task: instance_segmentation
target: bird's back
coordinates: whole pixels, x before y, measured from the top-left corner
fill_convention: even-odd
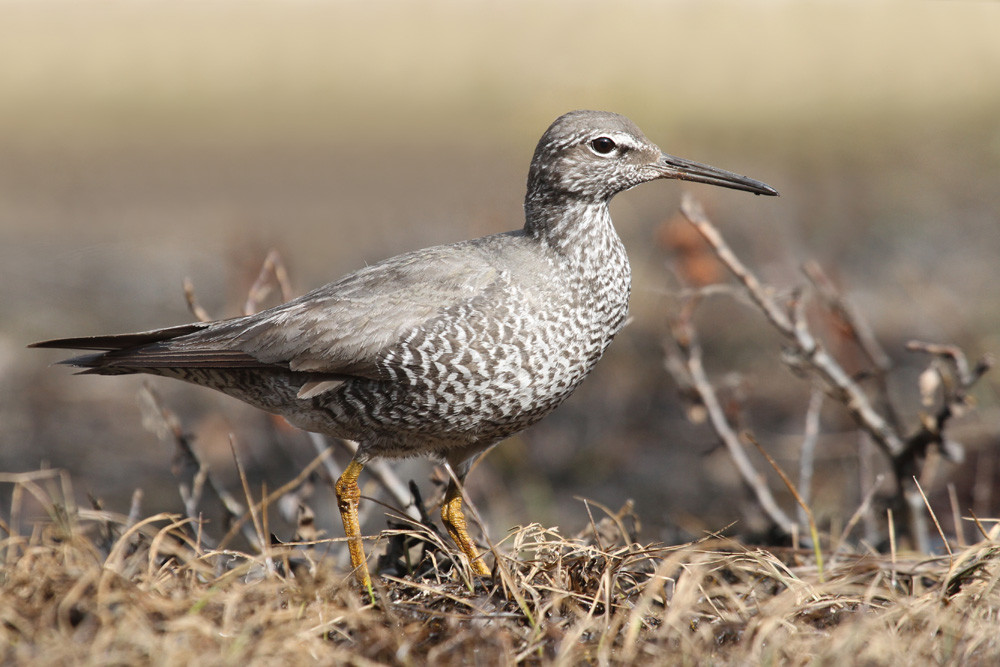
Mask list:
[[[170,377],[213,388],[289,419],[303,428],[358,440],[372,456],[444,455],[454,447],[484,448],[536,422],[564,400],[593,367],[625,319],[628,295],[628,266],[621,243],[613,236],[617,269],[602,259],[600,273],[582,271],[579,258],[562,256],[520,230],[403,254],[364,268],[294,300],[250,316],[123,337],[119,349],[69,360],[100,374],[145,372]],[[103,349],[115,348],[115,337],[100,338]]]

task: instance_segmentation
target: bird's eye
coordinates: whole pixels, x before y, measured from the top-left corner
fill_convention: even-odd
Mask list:
[[[597,154],[606,155],[612,152],[616,148],[616,144],[610,137],[598,137],[590,142],[591,147]]]

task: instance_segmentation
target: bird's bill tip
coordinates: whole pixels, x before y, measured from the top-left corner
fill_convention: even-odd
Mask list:
[[[702,183],[750,192],[758,195],[779,196],[778,191],[765,183],[738,174],[700,163],[669,155],[663,154],[655,166],[661,177]]]

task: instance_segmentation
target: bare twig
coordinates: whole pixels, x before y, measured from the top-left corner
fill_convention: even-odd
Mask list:
[[[929,513],[941,539],[945,549],[948,553],[949,557],[953,559],[953,552],[943,531],[934,511],[929,502],[918,480],[914,478],[914,483],[928,512]]]
[[[208,322],[213,319],[208,313],[197,301],[193,283],[189,278],[185,277],[183,281],[183,288],[186,301],[189,309],[195,318],[201,322]]]
[[[988,355],[978,362],[974,371],[970,371],[966,355],[961,349],[954,345],[931,343],[914,340],[906,343],[906,350],[924,352],[949,361],[954,367],[961,388],[968,388],[975,384],[982,375],[989,369],[993,362],[992,357]]]
[[[805,514],[810,533],[812,544],[817,566],[818,577],[821,584],[824,580],[824,569],[822,553],[818,529],[812,511],[792,482],[777,463],[752,435],[744,434],[774,469],[795,499],[800,509]]]
[[[693,387],[701,398],[713,428],[725,445],[741,476],[753,492],[761,506],[770,519],[786,533],[791,534],[795,528],[795,522],[780,508],[768,486],[763,475],[757,471],[747,456],[737,435],[732,428],[719,401],[714,388],[706,376],[702,362],[702,352],[695,330],[688,321],[676,320],[672,329],[675,340],[682,351],[685,359],[685,366]]]
[[[895,524],[892,509],[888,507],[887,512],[887,523],[889,535],[891,567],[891,585],[894,590],[897,584],[897,555],[895,529]]]
[[[798,487],[802,497],[802,504],[808,506],[811,501],[811,489],[815,458],[815,448],[819,433],[820,416],[824,395],[822,391],[814,387],[811,395],[806,417],[803,441],[801,450],[799,470],[800,470]],[[800,524],[806,525],[807,521],[806,511],[801,507],[798,518]]]
[[[975,512],[970,510],[971,518],[983,539],[987,541],[990,541],[994,539],[994,537],[991,533],[993,531],[987,531],[978,517]]]
[[[229,442],[234,461],[239,475],[249,510],[248,509],[257,538],[254,543],[264,556],[268,573],[275,573],[275,566],[271,555],[269,534],[266,530],[259,514],[257,504],[253,500],[245,470],[237,450],[235,438],[230,434]],[[264,505],[263,499],[260,504]]]
[[[964,353],[958,346],[911,341],[907,345],[908,350],[929,353],[944,361],[950,367],[953,376],[942,375],[940,385],[942,389],[941,403],[934,415],[923,415],[919,428],[906,440],[906,451],[911,456],[924,456],[928,446],[937,445],[944,456],[950,460],[959,461],[965,456],[960,444],[945,439],[944,432],[945,426],[952,417],[959,415],[966,409],[969,403],[969,391],[992,366],[994,362],[992,355],[985,355],[970,369]]]
[[[891,363],[863,320],[837,292],[816,263],[806,263],[803,270],[829,310],[845,324],[862,351],[874,367],[879,390],[873,400],[827,351],[809,328],[801,295],[796,291],[788,304],[779,305],[772,289],[762,284],[732,251],[696,201],[689,195],[685,195],[681,209],[683,214],[708,242],[719,259],[736,278],[770,323],[790,344],[785,357],[796,370],[808,372],[819,379],[829,394],[844,406],[858,426],[889,459],[896,479],[896,507],[904,512],[905,523],[917,549],[925,552],[930,548],[922,495],[912,480],[918,477],[929,445],[939,445],[941,453],[953,460],[961,460],[961,447],[944,437],[944,427],[950,418],[963,410],[968,403],[968,391],[993,364],[992,358],[987,356],[970,369],[962,351],[954,346],[915,342],[908,344],[909,349],[933,354],[946,362],[953,371],[939,383],[943,394],[940,407],[934,415],[923,417],[919,428],[910,437],[904,437],[896,412],[889,398],[885,374],[891,367]]]
[[[306,482],[313,471],[329,459],[330,452],[326,450],[321,452],[291,480],[261,499],[255,506],[255,511],[259,511],[266,505],[273,503],[279,498]],[[239,530],[244,529],[247,522],[252,515],[248,512],[241,512],[230,527],[228,532],[220,542],[218,549],[224,549]]]
[[[207,464],[203,463],[192,445],[192,438],[184,431],[179,420],[174,412],[165,406],[149,383],[143,383],[140,393],[140,402],[143,409],[143,424],[162,439],[172,440],[177,448],[172,470],[178,481],[180,495],[185,506],[185,512],[194,526],[199,523],[199,508],[203,489],[207,485],[221,502],[231,521],[237,519],[245,512],[243,505],[211,475]],[[252,530],[245,530],[244,535],[251,543],[255,543],[256,537]]]
[[[888,374],[892,368],[892,361],[878,342],[868,322],[846,297],[838,291],[817,261],[809,260],[802,265],[803,272],[827,307],[837,318],[839,323],[847,328],[851,338],[855,341],[862,354],[868,359],[873,369],[872,375],[877,387],[879,405],[896,431],[900,432],[902,425],[897,411],[890,398],[888,383]]]
[[[803,263],[802,270],[829,309],[839,316],[841,322],[849,328],[852,338],[857,341],[861,350],[882,377],[892,368],[891,360],[877,340],[868,322],[854,306],[836,288],[833,283],[815,260],[809,260]]]
[[[831,560],[837,556],[841,550],[854,527],[862,517],[870,514],[870,508],[875,495],[885,475],[880,474],[875,479],[873,483],[866,493],[862,501],[849,520],[842,531],[832,551],[833,555]]]
[[[973,509],[976,514],[987,516],[993,507],[994,479],[996,467],[997,455],[994,449],[989,449],[978,453],[973,486]]]
[[[964,533],[964,526],[962,522],[957,493],[954,483],[948,483],[947,488],[949,496],[949,500],[952,512],[952,518],[956,540],[958,547],[963,549],[968,546]]]
[[[856,433],[857,440],[858,478],[859,490],[863,498],[873,499],[882,482],[885,478],[884,474],[875,472],[875,455],[878,451],[867,432],[860,430]],[[872,508],[869,499],[868,510],[861,515],[864,527],[863,540],[869,544],[875,544],[880,540],[879,517]],[[898,482],[894,477],[892,482],[898,486]],[[861,507],[866,506],[862,502]]]
[[[277,284],[280,292],[282,302],[288,301],[291,297],[292,293],[289,277],[279,252],[273,248],[265,258],[257,278],[249,290],[243,310],[243,315],[251,315],[258,311],[259,305],[271,292],[273,287],[272,282]]]
[[[905,444],[889,423],[874,409],[862,389],[845,373],[843,369],[823,348],[801,321],[797,322],[789,317],[755,276],[736,256],[692,196],[685,194],[680,210],[712,246],[720,259],[733,274],[744,286],[753,300],[777,330],[796,346],[798,354],[809,363],[816,373],[845,406],[858,424],[871,434],[872,438],[889,456],[894,457],[904,450]]]
[[[137,488],[133,492],[131,499],[130,508],[126,523],[124,525],[125,530],[129,528],[140,520],[141,512],[141,504],[143,496],[143,492],[141,488]]]
[[[757,278],[735,255],[716,228],[708,219],[701,205],[689,193],[685,193],[682,199],[681,210],[683,214],[695,227],[710,244],[719,258],[744,286],[753,301],[782,332],[791,335],[794,326],[783,310],[776,305],[770,295]]]

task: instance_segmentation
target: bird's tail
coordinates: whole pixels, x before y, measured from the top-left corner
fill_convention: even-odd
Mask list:
[[[98,352],[82,355],[63,360],[58,363],[85,369],[80,374],[101,374],[106,375],[142,372],[142,368],[126,363],[127,358],[136,357],[140,350],[148,350],[150,346],[200,331],[206,327],[206,323],[195,323],[136,333],[57,339],[33,343],[27,347],[34,348],[89,350]],[[144,359],[143,367],[149,363],[150,359]]]

